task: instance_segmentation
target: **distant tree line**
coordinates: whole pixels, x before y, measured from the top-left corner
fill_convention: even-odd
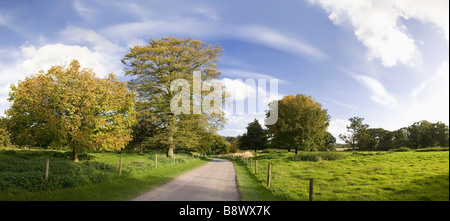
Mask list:
[[[268,148],[295,150],[296,154],[298,150],[309,151],[321,151],[334,150],[336,146],[336,138],[330,133],[326,131],[329,117],[319,104],[309,97],[300,94],[295,96],[288,96],[279,101],[279,113],[278,122],[274,125],[268,126],[268,129],[263,129],[257,119],[247,125],[247,132],[242,135],[238,136],[236,140],[232,140],[232,146],[235,146],[242,150],[252,150],[256,151]],[[393,150],[404,147],[415,149],[430,147],[449,147],[449,127],[441,122],[432,123],[424,120],[394,131],[390,131],[382,128],[372,128],[363,122],[365,118],[353,117],[349,119],[350,123],[347,127],[347,132],[338,136],[349,146],[354,150],[382,151]]]
[[[340,134],[340,138],[350,145],[353,149],[366,150],[392,150],[404,147],[412,149],[431,147],[449,147],[449,127],[441,122],[432,123],[424,120],[415,123],[407,127],[404,127],[394,131],[390,131],[382,128],[369,128],[369,125],[363,123],[364,118],[354,117],[349,119],[350,124],[347,128],[347,134]]]

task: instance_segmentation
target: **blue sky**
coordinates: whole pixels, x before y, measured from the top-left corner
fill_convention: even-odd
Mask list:
[[[363,117],[370,126],[394,130],[421,120],[449,122],[449,2],[445,0],[370,0],[350,1],[346,0],[226,1],[114,1],[109,0],[37,1],[16,1],[0,0],[0,111],[2,115],[9,106],[8,99],[9,85],[23,79],[27,76],[77,58],[83,66],[92,68],[100,77],[112,72],[122,78],[123,67],[120,61],[132,45],[146,43],[150,38],[157,39],[165,36],[188,37],[220,45],[225,51],[219,67],[224,80],[243,79],[278,79],[278,96],[268,97],[274,98],[301,93],[312,97],[324,105],[331,117],[329,130],[335,137],[344,132],[349,118],[355,116]],[[219,135],[234,135],[245,133],[245,126],[255,118],[262,120],[263,114],[228,114],[228,122]],[[237,86],[245,89],[245,84]]]

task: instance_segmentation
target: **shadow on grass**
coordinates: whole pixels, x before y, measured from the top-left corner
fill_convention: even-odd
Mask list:
[[[449,174],[447,170],[447,174],[443,174],[430,177],[426,177],[418,179],[413,180],[407,184],[399,187],[396,187],[394,191],[395,196],[396,196],[410,200],[419,201],[449,201]]]

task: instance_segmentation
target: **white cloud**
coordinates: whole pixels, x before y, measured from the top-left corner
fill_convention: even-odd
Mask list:
[[[249,97],[256,97],[256,87],[253,87],[246,82],[245,83],[245,78],[244,80],[240,79],[235,79],[225,78],[221,80],[221,81],[224,86],[226,91],[234,96],[234,99],[241,101],[246,99]]]
[[[415,41],[410,35],[406,26],[401,23],[400,18],[408,19],[415,18],[425,23],[429,22],[435,25],[443,32],[448,43],[448,22],[449,16],[448,1],[443,1],[435,0],[431,1],[387,0],[362,0],[358,1],[350,0],[337,1],[333,0],[309,0],[309,2],[320,4],[329,14],[329,18],[334,24],[339,25],[346,21],[350,23],[358,40],[362,42],[368,49],[368,59],[379,59],[383,66],[391,67],[401,63],[409,65],[415,65],[420,57]]]
[[[60,34],[59,38],[63,40],[60,41],[61,43],[71,45],[86,46],[94,53],[101,55],[101,60],[97,59],[96,61],[107,67],[108,73],[98,73],[102,75],[102,76],[111,72],[113,72],[118,76],[122,71],[122,65],[120,61],[128,49],[128,48],[119,46],[113,43],[98,33],[90,29],[81,28],[75,26],[69,25],[58,34]]]
[[[414,89],[411,95],[413,99],[412,103],[408,106],[404,107],[402,116],[405,120],[414,119],[414,121],[425,120],[434,122],[438,121],[442,121],[448,124],[449,122],[449,65],[448,61],[444,61],[436,71],[433,77],[424,81],[420,86]]]
[[[0,61],[0,109],[2,114],[9,107],[9,103],[6,101],[10,88],[10,84],[14,84],[32,74],[36,74],[41,70],[46,71],[51,67],[55,65],[61,65],[68,64],[71,60],[76,59],[78,60],[83,68],[92,68],[98,77],[105,77],[110,73],[116,70],[116,60],[111,60],[110,56],[101,51],[93,50],[85,46],[59,44],[49,44],[39,47],[25,44],[19,49],[1,50],[9,55],[8,62],[4,62]]]
[[[274,100],[279,100],[284,96],[277,91],[273,91],[272,86],[269,81],[266,81],[266,87],[256,79],[251,79],[248,81],[235,79],[225,78],[220,81],[225,86],[226,90],[235,97],[230,97],[232,102],[225,105],[231,104],[225,108],[225,117],[227,120],[224,130],[220,131],[218,134],[230,136],[236,136],[245,132],[245,127],[256,118],[264,128],[264,120],[266,115],[265,110],[268,110],[268,103]]]
[[[108,64],[111,63],[99,52],[90,50],[88,47],[83,47],[76,45],[53,44],[49,44],[39,48],[32,46],[23,46],[21,49],[25,59],[18,65],[20,74],[27,75],[36,73],[42,70],[46,71],[52,66],[57,65],[61,65],[69,62],[74,59],[78,59],[82,67],[92,68],[98,77],[105,77],[109,72]]]
[[[341,134],[345,134],[347,130],[346,126],[350,124],[347,120],[337,119],[333,119],[335,120],[331,120],[328,129],[327,127],[327,131],[331,133],[336,139],[337,143],[344,143],[344,141],[339,138],[340,133]]]
[[[420,0],[422,1],[414,0],[415,1],[407,0],[395,0],[394,6],[401,12],[401,16],[406,19],[415,18],[425,23],[430,23],[436,26],[436,27],[443,35],[447,42],[449,42],[449,1],[445,0]]]
[[[371,77],[363,75],[353,74],[350,76],[355,79],[357,81],[362,85],[372,92],[372,94],[370,98],[374,101],[388,107],[395,108],[397,107],[397,102],[395,98],[391,95],[379,81]]]
[[[225,112],[225,117],[227,120],[227,122],[224,129],[217,132],[221,135],[228,136],[236,136],[241,135],[246,132],[246,128],[250,122],[252,122],[256,118],[264,129],[264,124],[265,114],[263,113],[249,114],[232,114],[226,111]]]

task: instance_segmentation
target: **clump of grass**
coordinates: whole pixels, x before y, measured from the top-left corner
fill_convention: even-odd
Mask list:
[[[337,160],[341,160],[346,158],[346,155],[341,153],[335,152],[299,152],[297,155],[293,156],[293,160],[296,161],[311,161],[313,162],[326,160],[328,161]]]

